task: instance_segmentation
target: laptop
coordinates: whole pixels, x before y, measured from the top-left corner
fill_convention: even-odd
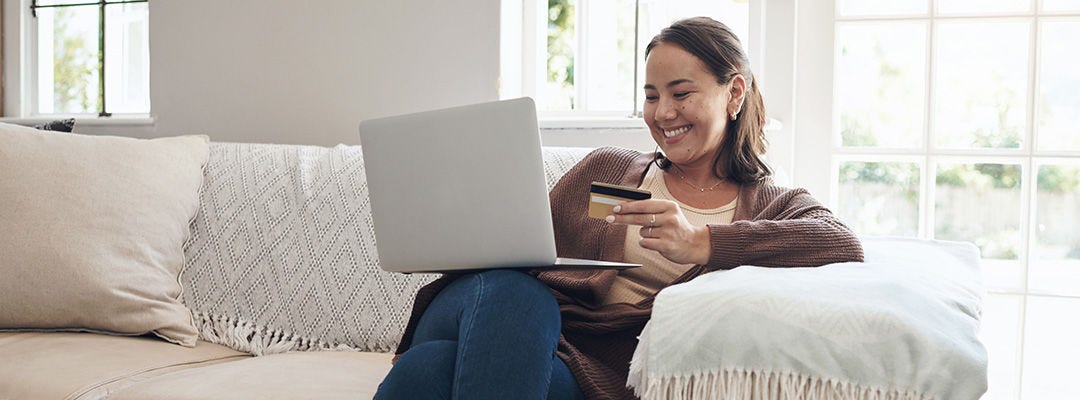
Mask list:
[[[379,259],[383,270],[402,273],[445,272],[499,268],[633,268],[640,264],[557,258],[535,106],[532,98],[520,98],[362,121],[359,130]]]

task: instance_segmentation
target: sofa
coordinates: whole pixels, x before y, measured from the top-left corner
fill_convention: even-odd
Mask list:
[[[93,145],[104,138],[85,137],[72,146],[66,137],[44,135],[41,142],[29,132],[0,123],[0,251],[0,288],[19,296],[0,294],[0,399],[369,399],[391,366],[392,355],[410,315],[413,294],[436,275],[387,273],[380,269],[360,148],[188,141],[195,155],[184,171],[197,164],[200,182],[185,182],[172,167],[108,154],[115,146],[151,142],[117,138],[98,154]],[[769,336],[768,329],[788,329],[799,334],[747,341],[746,323],[700,327],[715,334],[714,338],[672,338],[674,317],[687,308],[677,290],[658,304],[647,332],[649,346],[639,348],[630,382],[644,398],[835,398],[882,399],[977,398],[985,389],[985,353],[976,337],[981,297],[977,254],[970,245],[911,239],[868,238],[867,264],[900,256],[899,260],[870,269],[861,263],[847,263],[780,277],[770,270],[741,266],[705,288],[729,304],[726,321],[760,320],[760,313],[790,308],[786,304],[819,304],[803,314],[780,317],[754,336]],[[165,245],[175,247],[180,266],[162,273],[175,287],[165,285],[155,304],[117,307],[94,298],[41,311],[78,291],[99,276],[103,286],[127,280],[136,282],[100,296],[122,293],[120,303],[151,284],[135,279],[145,266],[120,272],[79,264],[96,255],[55,256],[124,227],[53,240],[67,228],[115,211],[107,220],[134,224],[152,217],[143,215],[172,205],[137,194],[133,178],[126,178],[102,198],[126,204],[122,210],[96,209],[61,218],[49,213],[77,199],[92,198],[99,182],[67,194],[90,177],[129,173],[169,181],[161,190],[192,186],[190,217]],[[737,366],[714,373],[751,372],[762,386],[757,392],[733,389],[752,382],[715,378],[710,389],[655,374],[686,375],[679,366],[722,365],[742,357],[783,362],[794,367]],[[155,310],[174,300],[183,326],[122,329],[100,324],[119,314]],[[549,188],[591,149],[544,147],[543,154]],[[683,350],[732,348],[735,337],[744,354],[693,351],[697,356],[663,357]],[[34,192],[61,176],[67,167],[81,174],[48,192]],[[125,241],[156,240],[161,227],[130,233]],[[74,266],[41,272],[57,263],[35,265],[36,260],[59,258]],[[788,336],[805,338],[813,352],[802,352],[790,345]],[[785,290],[762,290],[762,281],[779,277]],[[96,166],[118,159],[118,166],[94,168],[62,164],[73,160]],[[89,269],[96,272],[54,288],[54,283]],[[825,292],[858,294],[845,300],[820,295]],[[909,272],[899,271],[928,260],[937,264]],[[62,141],[46,155],[23,156]],[[51,322],[30,318],[54,312],[61,315]],[[25,174],[40,176],[32,183],[17,183]],[[33,210],[38,202],[50,204],[40,215]],[[46,223],[55,224],[40,234],[33,230]],[[776,389],[764,388],[775,377]],[[153,159],[181,160],[171,155]],[[925,329],[925,321],[941,325]],[[124,248],[120,256],[138,251]],[[841,375],[856,374],[854,382]]]

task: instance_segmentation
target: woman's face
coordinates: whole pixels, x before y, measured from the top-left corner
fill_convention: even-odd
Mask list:
[[[730,83],[721,85],[700,59],[678,46],[662,42],[652,49],[646,61],[646,75],[644,112],[643,116],[654,140],[671,161],[682,166],[710,167],[718,152],[727,124],[731,100]]]

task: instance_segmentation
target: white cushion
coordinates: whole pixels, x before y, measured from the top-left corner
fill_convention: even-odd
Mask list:
[[[0,244],[0,329],[31,330],[67,330],[139,335],[151,332],[174,343],[193,347],[197,334],[189,311],[180,301],[179,274],[184,263],[183,244],[189,235],[189,223],[196,213],[209,140],[202,135],[148,140],[46,132],[0,123],[0,230],[4,237]]]
[[[690,398],[759,399],[789,398],[862,400],[879,399],[978,399],[987,389],[987,352],[977,337],[982,291],[978,249],[969,243],[900,238],[862,238],[866,262],[833,264],[816,268],[767,268],[748,266],[706,274],[691,281],[661,290],[655,301],[651,319],[643,331],[631,365],[629,383],[643,399],[665,398],[674,393]]]

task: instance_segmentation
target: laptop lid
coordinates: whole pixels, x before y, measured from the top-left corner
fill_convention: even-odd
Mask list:
[[[553,265],[557,259],[534,102],[530,97],[361,121],[360,136],[380,263],[387,271],[408,272]]]

